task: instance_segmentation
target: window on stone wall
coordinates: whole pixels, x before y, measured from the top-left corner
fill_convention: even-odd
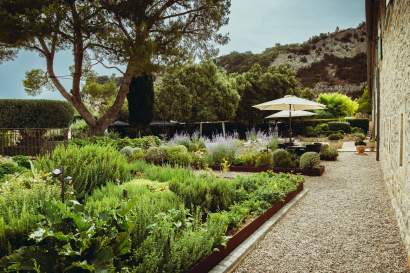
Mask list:
[[[400,159],[399,157],[400,166],[403,166],[404,154],[404,115],[405,114],[401,113],[400,120]]]

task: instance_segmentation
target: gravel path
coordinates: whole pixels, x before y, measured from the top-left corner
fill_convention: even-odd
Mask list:
[[[405,252],[387,193],[382,180],[378,164],[375,160],[374,153],[367,156],[359,156],[352,153],[341,153],[338,162],[326,162],[326,173],[321,177],[307,177],[305,185],[309,190],[308,194],[278,223],[242,262],[235,272],[239,273],[248,272],[273,273],[316,272],[369,272],[373,273],[408,272]]]

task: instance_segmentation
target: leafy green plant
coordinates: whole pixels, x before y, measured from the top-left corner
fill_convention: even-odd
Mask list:
[[[312,126],[307,126],[304,130],[304,135],[306,135],[308,137],[317,137],[318,135],[318,131]]]
[[[325,133],[326,132],[330,130],[329,127],[330,126],[326,123],[319,123],[321,124],[317,124],[315,127],[315,131],[319,134]]]
[[[352,136],[353,137],[355,141],[364,141],[366,137],[363,133],[356,133],[352,134]]]
[[[320,157],[321,160],[333,161],[337,160],[338,154],[339,156],[338,150],[334,147],[329,146],[328,144],[325,144],[321,146]]]
[[[300,158],[300,168],[304,169],[307,168],[315,168],[319,166],[320,164],[320,157],[319,153],[313,152],[305,152]]]
[[[278,149],[274,151],[272,155],[273,162],[273,166],[276,167],[290,167],[293,165],[291,156],[289,152],[283,149]]]
[[[17,173],[21,172],[25,169],[24,168],[17,165],[16,163],[12,162],[7,162],[3,163],[0,163],[0,179],[4,177],[5,175]]]
[[[223,163],[221,162],[227,161],[230,163],[234,162],[235,158],[236,151],[236,147],[232,145],[229,145],[221,143],[222,144],[217,144],[215,145],[211,148],[207,150],[208,152],[207,156],[208,164],[211,166],[219,166]]]
[[[356,140],[355,142],[355,146],[366,146],[367,145],[366,142],[365,142],[362,140]]]
[[[339,140],[343,139],[343,135],[342,135],[338,133],[332,133],[334,134],[330,134],[328,137],[328,140]]]
[[[187,166],[191,164],[192,160],[191,155],[188,151],[186,147],[182,145],[166,145],[159,147],[164,151],[165,157],[165,163],[176,166]]]
[[[364,134],[364,132],[362,128],[356,127],[352,127],[351,132],[353,134]]]
[[[350,123],[346,122],[339,122],[333,121],[328,123],[329,129],[330,131],[337,132],[341,131],[341,132],[345,133],[349,133],[351,132],[351,128]]]
[[[173,179],[169,184],[169,189],[181,197],[184,202],[186,207],[194,209],[198,206],[205,212],[216,212],[227,209],[234,203],[235,197],[235,193],[232,181],[222,179],[207,175],[206,176],[196,177],[187,177],[183,180],[179,179]]]
[[[268,148],[272,151],[276,150],[276,148],[277,150],[279,145],[279,141],[278,139],[274,137],[273,139],[272,137],[268,143]]]
[[[154,181],[165,182],[171,181],[172,179],[183,180],[183,179],[193,177],[194,175],[191,170],[185,168],[181,168],[168,166],[157,166],[147,163],[143,161],[136,161],[131,164],[131,170],[135,173],[139,174],[141,177],[149,179]]]
[[[29,169],[31,168],[30,158],[26,156],[22,155],[12,156],[12,160],[17,163],[17,165],[24,168]]]
[[[36,161],[36,165],[39,169],[49,172],[56,168],[64,168],[64,174],[73,178],[74,189],[78,197],[82,198],[91,193],[96,188],[103,186],[109,181],[124,182],[130,178],[130,168],[125,157],[119,153],[116,149],[111,146],[103,147],[95,144],[82,147],[74,145],[69,145],[68,147],[58,146],[51,155],[47,155],[40,158]]]
[[[150,147],[146,152],[144,158],[147,162],[155,164],[164,164],[167,158],[167,155],[163,148],[157,147]]]
[[[7,182],[0,184],[0,257],[10,254],[15,249],[28,244],[28,240],[27,235],[36,228],[36,224],[45,218],[49,214],[48,209],[52,202],[58,199],[60,195],[60,190],[59,186],[53,184],[50,177],[43,175],[37,175],[33,176],[28,173],[24,175],[14,176],[8,177]]]
[[[255,166],[255,163],[258,156],[258,153],[254,150],[248,150],[238,154],[235,158],[233,162],[234,165],[241,166]]]
[[[271,151],[269,150],[267,151],[261,151],[257,156],[255,162],[255,166],[258,167],[272,166],[273,164],[273,155]]]

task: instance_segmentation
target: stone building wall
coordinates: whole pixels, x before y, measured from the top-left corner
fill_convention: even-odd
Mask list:
[[[410,257],[410,0],[394,0],[387,8],[386,18],[381,18],[385,23],[384,30],[382,33],[382,57],[379,61],[380,79],[380,158],[384,177],[392,202],[397,218],[403,239]],[[401,161],[401,151],[404,155]]]

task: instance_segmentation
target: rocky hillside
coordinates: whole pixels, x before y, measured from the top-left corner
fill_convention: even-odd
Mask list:
[[[297,73],[298,78],[302,85],[313,88],[316,92],[335,91],[340,91],[355,97],[361,92],[359,92],[366,81],[366,25],[363,23],[356,28],[352,28],[343,30],[336,29],[333,33],[322,34],[313,37],[301,44],[279,45],[266,49],[263,53],[256,54],[249,52],[241,53],[235,52],[222,56],[217,59],[217,63],[229,72],[246,72],[252,65],[257,63],[265,67],[272,65],[288,64],[294,68]]]

